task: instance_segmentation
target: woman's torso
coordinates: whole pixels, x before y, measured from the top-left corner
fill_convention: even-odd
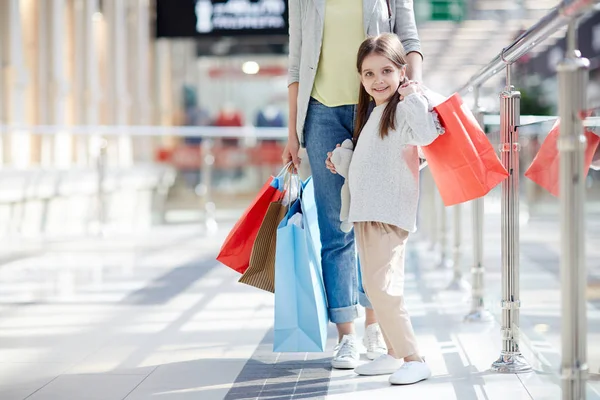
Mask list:
[[[301,144],[303,144],[303,130],[310,97],[312,93],[321,55],[323,36],[326,14],[326,0],[291,0],[290,9],[290,35],[297,35],[297,48],[290,44],[290,68],[298,71],[298,79],[299,85],[297,103],[297,131]],[[420,47],[412,7],[412,0],[389,0],[389,10],[387,0],[362,0],[362,13],[364,36],[373,36],[388,32],[394,32],[398,33],[407,51],[420,51]],[[356,72],[355,61],[346,68]],[[402,2],[406,7],[399,7],[396,2]]]
[[[360,84],[359,76],[355,67],[358,49],[366,37],[363,25],[363,0],[327,0],[326,5],[321,50],[318,65],[311,96],[327,107],[333,107],[357,104]]]

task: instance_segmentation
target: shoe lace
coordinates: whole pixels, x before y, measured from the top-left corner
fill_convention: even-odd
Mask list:
[[[357,348],[355,343],[354,340],[347,338],[349,337],[344,337],[340,343],[339,342],[336,358],[352,357],[357,351]]]
[[[376,349],[385,348],[386,346],[381,333],[379,327],[372,329],[368,329],[366,336],[366,345],[368,349]]]

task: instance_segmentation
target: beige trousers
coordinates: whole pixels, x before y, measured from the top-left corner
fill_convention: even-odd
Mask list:
[[[392,349],[396,358],[404,358],[418,353],[417,344],[410,318],[404,306],[404,270],[405,248],[408,237],[408,232],[395,226],[377,222],[359,222],[354,224],[355,235],[359,254],[363,286],[374,310],[385,340]]]

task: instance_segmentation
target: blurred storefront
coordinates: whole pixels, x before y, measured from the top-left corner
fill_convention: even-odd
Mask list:
[[[210,115],[216,125],[227,114],[237,114],[238,125],[252,125],[266,108],[279,109],[287,121],[287,85],[286,81],[287,67],[288,17],[287,0],[238,1],[214,0],[182,1],[156,0],[156,33],[158,40],[170,42],[183,40],[187,43],[184,70],[184,84],[195,88],[197,95],[197,106]]]
[[[181,57],[168,57],[181,78],[173,83],[172,90],[183,97],[184,104],[176,123],[191,126],[282,128],[287,125],[287,80],[288,6],[285,0],[179,0],[156,0],[156,39],[166,47],[178,46]],[[215,157],[213,179],[216,186],[243,190],[257,170],[265,169],[264,174],[280,166],[283,141],[265,140],[261,141],[242,137],[238,139],[217,139],[211,150]],[[202,157],[201,140],[192,138],[167,144],[161,151],[164,160],[172,163],[182,171],[188,185],[194,186],[201,182]]]

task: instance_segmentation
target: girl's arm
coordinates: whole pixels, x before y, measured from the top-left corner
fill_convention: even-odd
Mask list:
[[[401,41],[407,55],[408,67],[407,74],[410,80],[421,81],[422,77],[422,65],[423,57],[421,51],[421,43],[418,34],[414,13],[413,0],[396,0],[395,5],[395,19],[394,30]]]
[[[406,144],[418,146],[425,146],[431,144],[439,135],[434,119],[434,115],[429,110],[427,99],[422,95],[418,93],[413,93],[404,97],[404,100],[399,103],[396,115],[396,126],[401,128],[401,119],[405,119],[409,129],[404,130]]]

